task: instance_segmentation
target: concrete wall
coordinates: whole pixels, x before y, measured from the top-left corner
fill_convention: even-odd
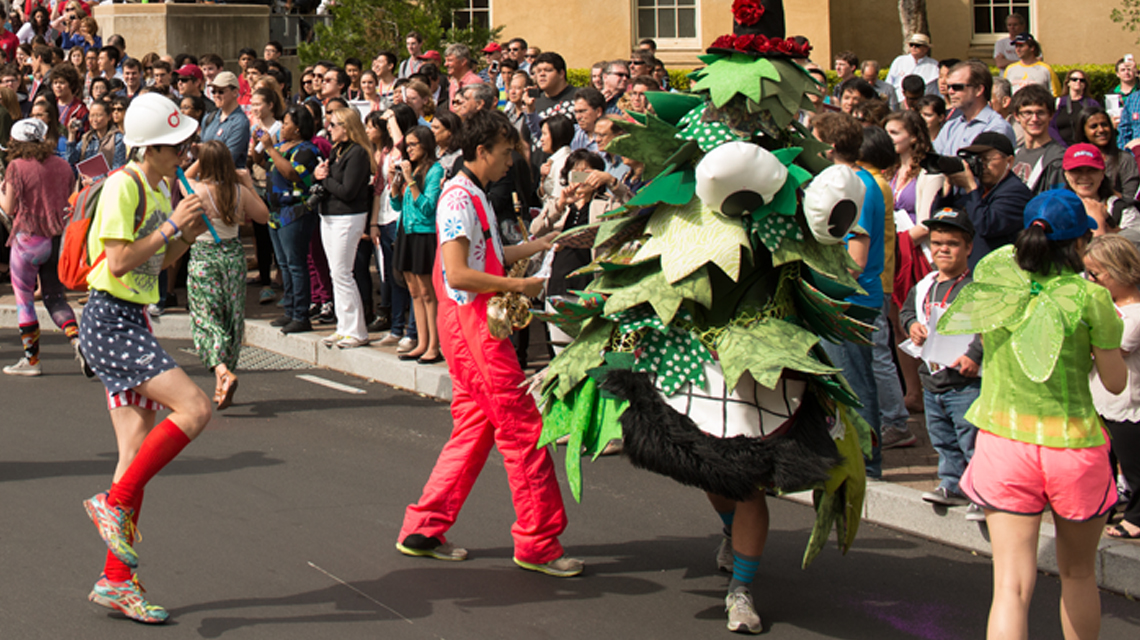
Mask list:
[[[109,35],[117,33],[124,36],[129,56],[140,58],[148,52],[175,55],[181,52],[190,52],[198,55],[209,52],[216,53],[228,61],[236,61],[240,47],[252,47],[259,52],[269,36],[269,10],[267,6],[247,5],[164,4],[114,4],[95,6],[94,12],[104,39]]]

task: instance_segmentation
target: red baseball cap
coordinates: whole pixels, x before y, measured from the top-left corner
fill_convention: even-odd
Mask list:
[[[185,64],[174,73],[178,76],[183,77],[191,76],[200,81],[204,81],[204,73],[197,65],[191,64]]]
[[[485,53],[490,54],[502,51],[502,47],[496,42],[491,42],[481,50]]]
[[[1079,143],[1068,147],[1064,155],[1063,162],[1063,169],[1067,171],[1082,167],[1089,167],[1103,171],[1105,168],[1105,160],[1100,150],[1095,146],[1089,143]]]
[[[436,63],[441,63],[442,58],[439,52],[435,50],[429,50],[420,55],[419,58],[422,60],[428,60],[432,61]]]

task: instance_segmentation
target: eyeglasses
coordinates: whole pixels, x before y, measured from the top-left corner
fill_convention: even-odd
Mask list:
[[[341,123],[336,122],[331,120],[326,124],[326,128],[331,129],[338,127],[342,127],[344,125]]]
[[[960,92],[964,91],[968,87],[976,86],[968,83],[955,83],[953,84],[948,84],[947,89],[952,92]]]
[[[1018,115],[1028,120],[1033,118],[1048,119],[1050,114],[1044,109],[1032,109],[1024,108],[1019,111]]]
[[[327,83],[336,82],[336,78],[329,77],[331,78],[324,78],[323,77],[322,82]]]
[[[517,47],[508,47],[508,51],[511,52],[519,52],[523,51],[521,48]]]
[[[1091,270],[1086,270],[1087,279],[1093,282],[1099,282],[1099,279],[1105,274],[1099,274]]]
[[[157,145],[159,149],[172,149],[177,156],[183,156],[190,148],[192,143],[190,141],[186,141],[177,145]]]

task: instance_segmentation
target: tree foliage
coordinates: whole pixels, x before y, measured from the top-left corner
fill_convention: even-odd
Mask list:
[[[1110,15],[1110,19],[1114,22],[1121,24],[1123,30],[1132,32],[1136,32],[1140,23],[1140,0],[1120,0],[1120,7],[1112,9]]]
[[[503,27],[489,29],[473,24],[464,29],[453,26],[453,11],[467,6],[465,0],[339,0],[329,8],[333,19],[329,25],[318,23],[314,28],[314,37],[311,42],[301,44],[298,51],[302,64],[308,65],[320,60],[342,61],[349,56],[359,57],[366,64],[380,52],[387,50],[394,52],[402,58],[405,54],[405,38],[407,33],[414,30],[423,35],[425,51],[433,49],[442,51],[446,44],[463,43],[470,47],[476,60],[480,60],[479,52],[490,41],[498,37]]]

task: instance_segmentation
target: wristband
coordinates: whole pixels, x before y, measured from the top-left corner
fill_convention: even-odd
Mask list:
[[[177,235],[179,231],[179,226],[175,223],[174,223],[172,219],[168,218],[166,222],[170,223],[174,229],[174,234]]]
[[[170,241],[166,234],[159,228],[158,230],[160,234],[163,237],[164,241],[164,245],[169,245],[169,241]]]

